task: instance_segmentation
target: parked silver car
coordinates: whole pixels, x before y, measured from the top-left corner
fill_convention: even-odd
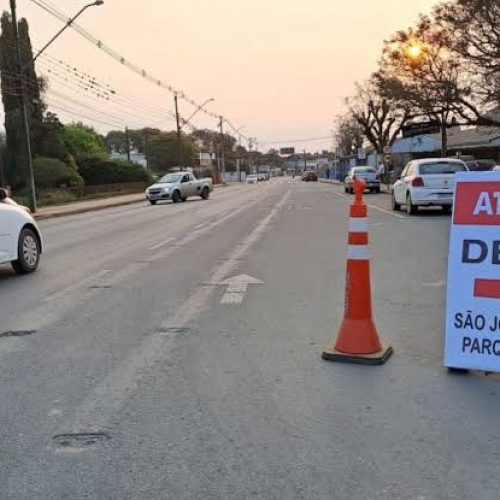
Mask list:
[[[348,173],[347,177],[345,179],[345,193],[354,193],[354,180],[357,178],[364,180],[366,183],[366,187],[370,192],[374,192],[379,193],[381,184],[380,179],[375,168],[367,166],[359,166],[355,167],[352,167]]]

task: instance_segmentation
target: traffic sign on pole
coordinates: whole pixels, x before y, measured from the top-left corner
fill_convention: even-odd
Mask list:
[[[445,355],[445,366],[449,368],[473,369],[500,373],[500,231],[500,172],[456,173],[455,200],[450,242],[448,278]]]

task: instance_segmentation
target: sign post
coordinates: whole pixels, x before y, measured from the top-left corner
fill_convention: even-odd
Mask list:
[[[449,254],[445,354],[445,366],[449,368],[471,369],[500,373],[500,172],[456,173],[455,197]]]

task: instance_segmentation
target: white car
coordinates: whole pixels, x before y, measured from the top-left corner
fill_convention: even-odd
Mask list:
[[[415,214],[420,206],[441,206],[446,213],[451,210],[453,203],[455,183],[455,173],[469,170],[464,161],[452,159],[420,159],[411,161],[407,164],[400,177],[393,186],[392,199],[392,209],[398,211],[404,205],[408,214]]]
[[[258,175],[250,175],[246,177],[246,183],[249,184],[258,184],[259,180],[259,179]]]
[[[6,190],[0,188],[0,264],[11,263],[15,271],[20,274],[25,274],[33,272],[37,269],[42,251],[42,239],[40,229],[28,210],[20,206],[10,199]]]
[[[497,165],[493,167],[492,170],[493,171],[500,171],[500,165]]]

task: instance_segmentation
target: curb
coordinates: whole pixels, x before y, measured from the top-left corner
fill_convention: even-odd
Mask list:
[[[118,207],[126,206],[146,201],[145,197],[140,199],[128,200],[115,203],[105,204],[101,205],[97,205],[90,207],[75,207],[71,209],[64,211],[59,212],[55,211],[51,213],[43,214],[36,213],[32,216],[37,220],[43,220],[57,218],[74,215],[82,214],[92,212],[100,211],[113,208]],[[222,184],[217,184],[219,185],[214,185],[214,189],[219,188],[228,187]]]
[[[45,214],[39,214],[35,213],[33,217],[37,220],[43,220],[68,216],[73,215],[82,214],[92,212],[100,211],[117,207],[125,206],[140,203],[146,200],[139,199],[135,200],[129,200],[113,204],[105,205],[99,205],[91,207],[84,207],[86,208],[78,207],[65,211],[49,213]]]

